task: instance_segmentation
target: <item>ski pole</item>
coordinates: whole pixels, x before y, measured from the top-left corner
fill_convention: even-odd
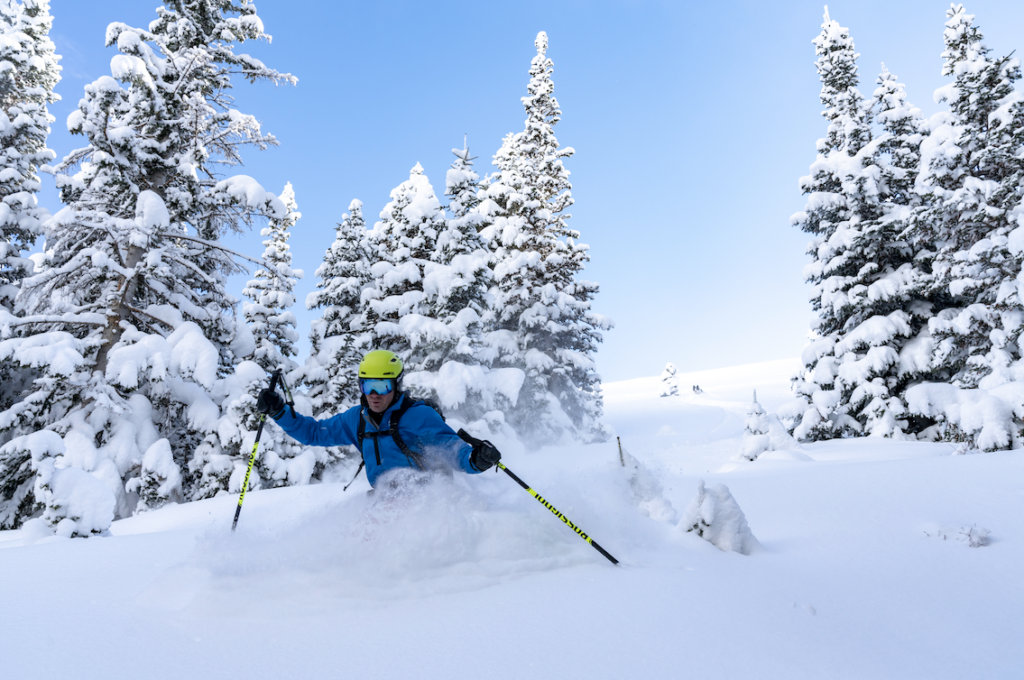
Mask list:
[[[496,465],[542,504],[571,529],[610,561],[617,565],[618,561],[595,541],[540,495],[499,461]]]
[[[255,441],[249,461],[240,496],[236,509],[232,525],[232,531],[235,531],[239,518],[246,492],[248,487],[250,476],[256,456],[260,439],[266,419],[266,414],[261,413]],[[277,382],[282,378],[280,369],[272,373],[269,389],[272,391],[276,390]]]

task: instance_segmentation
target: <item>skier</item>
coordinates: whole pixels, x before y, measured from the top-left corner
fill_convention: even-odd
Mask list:
[[[500,453],[490,442],[479,440],[465,441],[447,425],[436,410],[422,401],[414,400],[401,392],[403,362],[392,351],[374,350],[365,355],[359,365],[358,376],[362,396],[360,405],[326,419],[319,420],[296,413],[277,392],[266,389],[258,395],[257,410],[272,417],[284,431],[302,444],[320,446],[354,445],[360,449],[370,485],[375,486],[383,472],[403,468],[425,471],[458,468],[470,474],[482,473],[500,460]]]

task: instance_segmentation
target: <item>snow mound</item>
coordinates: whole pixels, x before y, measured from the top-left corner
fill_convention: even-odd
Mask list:
[[[702,479],[698,484],[698,493],[685,510],[676,530],[683,532],[694,532],[720,549],[727,552],[737,552],[747,555],[761,546],[750,530],[744,514],[726,486],[718,483],[706,489]]]

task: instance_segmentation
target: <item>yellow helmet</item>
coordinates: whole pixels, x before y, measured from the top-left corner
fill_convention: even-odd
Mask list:
[[[404,365],[397,355],[390,351],[384,350],[372,350],[365,355],[359,365],[358,378],[376,378],[380,379],[387,378],[398,380],[403,372]]]

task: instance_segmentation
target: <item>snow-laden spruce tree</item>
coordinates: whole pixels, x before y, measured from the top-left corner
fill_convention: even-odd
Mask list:
[[[360,393],[356,376],[359,362],[368,349],[368,339],[363,331],[364,320],[362,295],[371,283],[369,251],[361,201],[353,200],[337,227],[335,240],[325,254],[323,262],[316,272],[318,279],[317,290],[307,295],[306,309],[323,309],[322,316],[312,322],[310,337],[312,349],[310,356],[302,370],[303,380],[316,417],[334,415],[360,402]]]
[[[142,444],[147,427],[169,441],[176,465],[184,472],[200,445],[217,446],[218,382],[239,358],[253,352],[251,335],[235,320],[235,301],[224,289],[225,276],[237,268],[219,238],[258,216],[285,218],[286,208],[248,176],[217,177],[216,168],[238,164],[243,146],[262,148],[277,142],[263,131],[254,117],[235,110],[228,94],[232,74],[243,72],[249,81],[292,82],[296,80],[234,50],[237,42],[267,38],[254,6],[240,0],[173,0],[157,10],[158,18],[145,30],[114,22],[107,28],[106,43],[119,49],[111,62],[112,75],[93,81],[67,123],[72,133],[85,136],[89,145],[69,155],[56,169],[64,208],[45,224],[48,258],[45,270],[23,281],[17,302],[16,337],[4,342],[3,354],[39,372],[30,394],[0,414],[0,428],[15,437],[48,428],[63,436],[68,451],[62,464],[75,466],[75,461],[107,461],[116,467],[118,515],[129,513],[134,500],[122,483],[140,474],[139,464],[152,441]],[[8,512],[15,501],[4,478],[3,526],[16,526],[26,518],[20,511]],[[202,464],[183,475],[182,497],[189,498]],[[23,469],[23,461],[2,460],[4,474]],[[136,420],[148,409],[146,423]]]
[[[284,218],[271,218],[261,233],[265,237],[264,266],[258,268],[242,294],[251,301],[243,305],[243,316],[255,342],[253,360],[263,371],[262,377],[255,375],[247,383],[245,391],[233,393],[223,404],[222,424],[218,426],[218,433],[231,432],[224,447],[225,452],[234,450],[237,461],[248,461],[261,417],[256,410],[256,402],[259,392],[268,387],[273,372],[279,369],[292,390],[299,386],[301,376],[293,359],[297,354],[296,343],[300,337],[295,329],[296,319],[291,309],[295,302],[294,288],[303,271],[292,268],[292,257],[288,242],[291,230],[301,217],[291,183],[287,183],[280,197],[286,209]],[[307,482],[308,476],[290,476],[282,470],[290,460],[302,455],[305,450],[279,428],[264,428],[254,470],[261,480],[259,485],[265,488]]]
[[[432,343],[430,360],[423,370],[435,371],[451,360],[468,366],[478,364],[481,345],[481,321],[489,312],[486,296],[490,277],[490,254],[479,232],[489,222],[489,218],[478,211],[479,176],[472,168],[472,159],[467,148],[453,151],[457,158],[446,175],[446,196],[450,197],[451,218],[446,218],[437,236],[430,264],[425,267],[424,290],[430,305],[429,315],[450,329],[450,338]]]
[[[449,347],[439,362],[455,359],[474,364],[479,360],[480,346],[480,323],[489,320],[490,311],[487,298],[490,277],[488,244],[479,233],[491,223],[489,215],[480,211],[479,176],[474,169],[467,145],[461,150],[453,149],[456,159],[446,174],[446,195],[450,198],[449,209],[451,215],[438,235],[432,260],[442,267],[433,269],[438,273],[427,283],[429,293],[436,293],[434,303],[434,316],[446,324],[461,326],[461,336],[453,346]]]
[[[954,80],[936,92],[936,99],[949,102],[950,111],[937,124],[924,161],[922,191],[928,191],[933,201],[915,236],[934,245],[934,286],[953,300],[930,324],[935,366],[945,379],[965,388],[976,387],[987,374],[1019,357],[1018,341],[1020,299],[1012,283],[1019,272],[1019,258],[1011,250],[1008,235],[1018,226],[1022,167],[1021,127],[1024,123],[1021,96],[1013,87],[1021,75],[1019,61],[1008,56],[996,59],[982,41],[984,37],[960,4],[947,11],[943,73]]]
[[[437,368],[436,346],[452,342],[453,336],[448,327],[433,316],[433,305],[425,289],[425,277],[433,262],[439,234],[445,229],[445,217],[440,202],[422,168],[418,162],[410,172],[410,177],[391,192],[391,200],[380,214],[380,219],[368,235],[372,285],[363,294],[370,349],[389,349],[403,357],[406,373]]]
[[[848,414],[849,405],[837,380],[839,361],[836,355],[836,343],[853,309],[845,286],[865,262],[860,258],[846,258],[846,244],[857,234],[859,222],[865,217],[874,218],[875,214],[863,215],[864,210],[874,208],[871,200],[877,192],[873,176],[865,172],[865,159],[860,153],[871,140],[870,111],[858,89],[857,54],[848,30],[831,19],[826,8],[821,34],[814,39],[817,70],[822,83],[820,98],[825,110],[821,113],[829,123],[826,136],[818,141],[818,155],[809,175],[800,179],[801,190],[809,197],[805,210],[794,215],[790,222],[814,237],[806,249],[814,260],[804,271],[806,280],[812,284],[811,303],[818,316],[813,330],[816,337],[803,352],[803,371],[794,381],[794,391],[808,402],[796,431],[797,438],[824,439],[861,432],[861,425]]]
[[[569,174],[562,161],[573,155],[574,149],[560,146],[553,130],[561,117],[552,79],[553,63],[546,55],[549,40],[543,31],[534,42],[538,52],[531,62],[528,95],[522,98],[527,117],[524,131],[508,135],[493,160],[499,171],[487,181],[486,197],[495,204],[494,223],[483,231],[495,254],[493,295],[496,317],[487,344],[500,349],[493,365],[521,368],[527,377],[515,408],[510,415],[521,436],[534,443],[555,441],[564,433],[586,440],[603,439],[607,434],[600,423],[602,402],[594,358],[602,331],[612,328],[612,321],[591,311],[591,302],[598,290],[598,284],[577,278],[589,260],[588,246],[577,242],[580,233],[568,227],[566,210],[573,204]]]
[[[499,432],[505,426],[504,413],[511,407],[522,384],[522,372],[516,369],[490,369],[491,348],[483,343],[483,327],[493,319],[488,292],[491,275],[491,255],[486,241],[479,232],[492,222],[490,216],[480,210],[479,176],[474,169],[468,146],[452,150],[457,158],[446,174],[446,194],[451,215],[440,224],[430,261],[423,266],[423,304],[421,312],[435,330],[427,332],[418,342],[417,362],[405,381],[410,391],[416,396],[432,399],[443,407],[447,415],[478,429],[478,434]]]
[[[937,420],[936,434],[953,441],[968,441],[978,449],[991,450],[1023,446],[1024,407],[1020,342],[1024,313],[1018,288],[1024,249],[1021,197],[1024,180],[1024,96],[1014,88],[1021,75],[1019,60],[1009,57],[993,58],[973,20],[959,4],[947,11],[943,73],[953,80],[936,92],[936,100],[949,102],[949,111],[938,114],[929,122],[933,132],[922,150],[922,166],[918,191],[930,201],[913,234],[920,244],[929,244],[934,293],[945,301],[929,323],[929,335],[922,338],[921,348],[930,348],[933,377],[947,385],[925,384],[912,388],[908,394],[911,411]]]
[[[40,187],[38,170],[54,158],[54,153],[46,147],[52,119],[47,106],[60,98],[53,90],[60,77],[59,57],[49,36],[52,21],[46,0],[30,0],[19,4],[5,2],[0,5],[0,107],[0,340],[7,336],[7,319],[12,311],[21,280],[34,269],[24,251],[33,245],[49,212],[38,206],[36,194]],[[20,398],[31,378],[31,372],[20,369],[11,357],[0,354],[0,411],[7,409]],[[16,486],[22,486],[31,472],[27,469],[17,476],[20,481],[9,480]],[[0,488],[0,498],[6,498],[8,489]],[[0,443],[7,440],[0,431]]]
[[[910,377],[901,369],[900,350],[924,327],[931,310],[922,296],[924,276],[915,262],[916,250],[901,236],[913,219],[917,198],[911,191],[920,139],[916,110],[906,105],[902,86],[885,70],[874,99],[885,134],[872,139],[872,107],[858,91],[857,56],[849,31],[831,19],[826,11],[822,32],[814,41],[822,90],[823,115],[829,122],[827,136],[818,142],[818,158],[800,183],[808,199],[805,210],[793,216],[792,223],[815,237],[807,248],[815,261],[804,270],[812,287],[812,306],[819,315],[813,330],[816,337],[803,352],[804,370],[794,382],[794,390],[805,402],[794,433],[798,438],[816,440],[859,434],[902,438],[906,414],[902,393]]]
[[[0,324],[4,313],[12,311],[19,282],[33,270],[31,262],[21,254],[33,245],[49,212],[38,206],[36,194],[40,188],[39,168],[53,160],[55,153],[46,147],[52,120],[47,106],[61,99],[53,90],[60,78],[59,57],[49,36],[52,23],[48,0],[25,0],[17,4],[0,3],[0,106]]]
[[[254,279],[249,281],[242,294],[251,301],[243,305],[243,316],[255,342],[253,360],[269,373],[280,368],[289,373],[297,367],[292,358],[297,355],[296,343],[299,337],[296,327],[297,321],[290,309],[295,303],[294,288],[298,279],[302,278],[304,272],[292,268],[292,257],[288,243],[290,232],[300,218],[292,185],[287,183],[280,197],[288,213],[282,219],[271,218],[260,234],[266,236],[263,260],[267,268],[261,267],[256,270]]]

